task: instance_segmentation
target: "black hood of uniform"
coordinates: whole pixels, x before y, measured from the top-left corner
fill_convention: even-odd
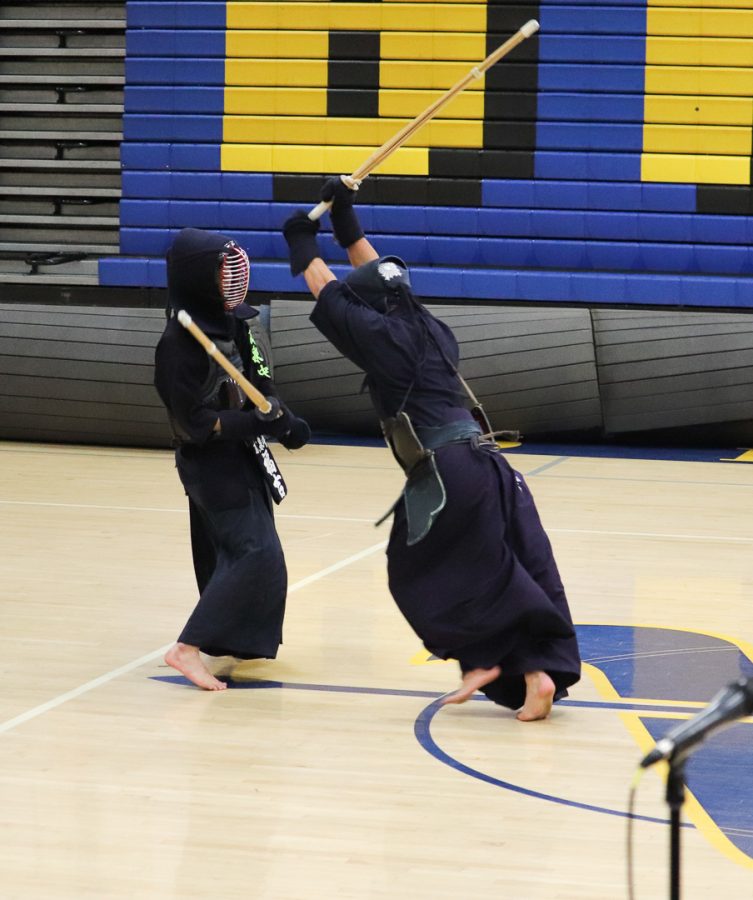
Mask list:
[[[231,238],[220,234],[192,228],[185,228],[178,233],[167,253],[167,280],[169,305],[176,311],[185,309],[203,330],[216,334],[227,334],[233,318],[224,311],[222,295],[217,281],[220,253]]]

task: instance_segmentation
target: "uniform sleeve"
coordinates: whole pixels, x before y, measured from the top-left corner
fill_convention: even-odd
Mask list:
[[[255,327],[251,324],[257,319],[240,321],[236,327],[236,342],[243,361],[244,373],[250,382],[266,397],[279,397],[273,378],[273,367],[271,355],[271,347],[265,333],[261,327]]]
[[[320,294],[310,318],[315,327],[347,358],[369,375],[378,375],[389,379],[398,378],[402,375],[402,369],[410,364],[412,353],[411,348],[412,342],[398,321],[382,314],[352,297],[339,281],[332,281],[325,286]]]
[[[199,354],[192,352],[194,348],[182,344],[180,340],[166,334],[159,342],[155,356],[155,386],[167,410],[190,438],[198,443],[203,443],[212,437],[217,415],[216,411],[200,404],[198,399],[206,376],[209,359],[203,351]]]

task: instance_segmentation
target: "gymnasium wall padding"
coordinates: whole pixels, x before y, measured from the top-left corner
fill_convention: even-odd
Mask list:
[[[704,425],[712,432],[724,423],[740,423],[739,437],[749,440],[753,431],[741,424],[751,422],[751,397],[753,393],[753,318],[748,315],[720,315],[711,313],[667,311],[651,313],[649,320],[643,311],[627,310],[593,311],[595,344],[605,431],[612,434],[625,434]]]
[[[429,305],[429,309],[447,323],[456,333],[461,352],[461,371],[497,428],[518,429],[526,433],[601,432],[601,416],[591,323],[587,309],[532,309],[469,305]],[[277,383],[293,405],[319,427],[365,434],[378,434],[378,426],[367,393],[362,390],[363,374],[345,359],[308,322],[313,303],[306,301],[276,301],[271,308],[271,333]]]
[[[460,344],[461,370],[497,428],[519,429],[530,438],[571,436],[576,439],[620,438],[638,431],[692,427],[702,429],[709,440],[714,424],[725,423],[725,437],[745,445],[753,436],[749,398],[753,390],[753,318],[721,312],[684,314],[678,311],[589,309],[562,306],[533,308],[462,303],[429,306],[455,330]],[[166,416],[152,383],[154,350],[165,323],[162,310],[50,305],[0,304],[0,439],[121,446],[170,447],[171,437]],[[313,301],[292,297],[275,299],[255,322],[257,340],[272,350],[275,378],[284,399],[318,431],[378,437],[379,430],[368,396],[362,389],[363,375],[318,334],[308,319]]]

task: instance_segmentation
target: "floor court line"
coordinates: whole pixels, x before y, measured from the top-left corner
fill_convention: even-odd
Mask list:
[[[103,510],[108,511],[147,512],[178,514],[183,514],[187,513],[187,507],[163,508],[111,505],[67,503],[46,501],[25,501],[0,499],[0,505],[38,507]],[[309,520],[334,521],[373,524],[372,518],[294,514],[283,514],[277,513],[275,518]]]
[[[446,696],[447,692],[398,688],[388,688],[358,685],[341,685],[322,683],[291,682],[266,679],[240,680],[229,677],[222,677],[229,688],[236,690],[253,690],[282,689],[311,692],[356,694],[405,698],[421,698],[437,701]],[[557,706],[598,710],[603,711],[634,712],[647,715],[689,718],[696,713],[695,707],[705,707],[704,703],[691,703],[694,708],[690,709],[691,702],[654,701],[638,698],[617,698],[606,700],[580,700],[565,698],[557,701]],[[176,674],[150,676],[152,680],[194,688],[193,683],[183,675]],[[470,698],[470,702],[487,704],[493,702],[478,692]],[[738,721],[753,724],[753,716]]]
[[[656,538],[674,540],[711,541],[734,543],[753,543],[753,537],[714,535],[626,531],[615,531],[603,529],[576,529],[551,527],[546,530],[554,534],[579,534],[612,537]],[[54,507],[61,508],[180,514],[186,514],[185,508],[158,508],[68,503],[59,503],[44,501],[17,501],[0,499],[0,505],[13,505],[35,507]],[[373,524],[375,520],[368,518],[296,514],[277,514],[276,518],[282,520],[308,520]]]
[[[633,477],[609,475],[576,475],[555,473],[556,479],[582,481],[587,482],[591,481],[628,482],[642,484],[658,484],[670,486],[689,486],[723,488],[753,488],[753,482],[730,482],[699,480]],[[580,457],[569,457],[571,461]],[[524,477],[530,477],[530,475],[523,472]]]
[[[746,543],[753,542],[753,537],[743,537],[723,535],[701,535],[674,533],[619,531],[588,529],[548,528],[547,531],[551,533],[568,534],[582,534],[599,535],[615,537],[657,538],[675,540],[710,541],[736,543]]]
[[[449,754],[438,745],[431,733],[431,725],[436,714],[444,710],[440,699],[446,695],[431,691],[368,687],[360,686],[302,683],[265,680],[242,682],[226,679],[230,688],[255,690],[280,689],[334,693],[400,697],[410,699],[424,698],[431,701],[419,714],[414,723],[414,735],[422,748],[440,762],[461,773],[495,786],[537,799],[560,804],[581,810],[663,825],[668,825],[668,820],[590,804],[533,790],[492,776],[462,762]],[[563,699],[559,705],[580,708],[626,711],[624,704],[605,701],[578,701]],[[192,686],[190,681],[181,675],[153,676],[153,680]],[[472,701],[486,703],[491,702],[485,697],[477,695],[472,697]],[[630,704],[634,711],[639,712],[643,710],[640,704]],[[692,829],[696,826],[689,822],[682,822],[684,828]],[[676,711],[675,707],[667,704],[666,711]],[[682,710],[684,716],[688,711]]]
[[[0,723],[0,734],[7,733],[22,724],[42,715],[131,671],[164,655],[173,642],[164,646],[104,674],[4,722]],[[376,552],[385,548],[386,542],[382,541],[298,581],[289,587],[288,594],[293,593]]]
[[[461,773],[500,788],[539,800],[556,803],[576,809],[623,818],[663,825],[669,824],[667,819],[641,815],[623,810],[599,806],[552,795],[511,783],[497,778],[472,767],[455,758],[442,749],[431,734],[431,727],[434,717],[442,708],[436,700],[427,706],[414,722],[414,733],[417,740],[424,750],[439,761]],[[681,821],[681,827],[691,829],[695,827],[693,823]],[[566,699],[563,704],[570,703]]]
[[[652,659],[690,653],[720,653],[738,652],[738,648],[730,647],[709,646],[707,647],[692,647],[640,652],[635,652],[616,654],[591,658],[589,662],[593,663],[602,662],[610,662],[624,660],[631,660]]]
[[[526,473],[522,473],[524,478],[529,478],[537,476],[541,473],[558,466],[565,462],[569,461],[573,457],[565,456],[560,456],[560,457],[542,465]]]

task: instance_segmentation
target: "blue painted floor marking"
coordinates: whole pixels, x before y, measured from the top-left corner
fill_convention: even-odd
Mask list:
[[[320,684],[312,683],[284,682],[272,680],[246,680],[236,679],[226,676],[217,676],[219,680],[227,684],[229,689],[258,689],[281,688],[294,690],[377,695],[424,698],[435,700],[443,696],[441,692],[369,687],[365,686]],[[661,705],[626,702],[598,701],[586,701],[565,699],[557,702],[557,706],[566,706],[624,711],[679,713],[687,714],[689,709],[685,706],[666,704]],[[194,684],[182,675],[160,675],[150,676],[150,680],[165,682],[195,688]],[[484,695],[474,695],[470,701],[486,703],[491,702]]]
[[[438,702],[434,702],[425,708],[415,721],[414,732],[419,743],[424,749],[439,761],[460,772],[500,788],[537,799],[587,811],[665,825],[670,824],[667,819],[645,816],[555,796],[530,789],[504,781],[479,771],[453,758],[438,746],[431,735],[431,723],[438,710],[442,708]],[[681,822],[683,827],[694,827],[691,823]],[[569,701],[561,701],[561,705],[566,705]]]
[[[699,711],[686,705],[695,702],[700,710],[725,685],[741,677],[753,677],[753,661],[739,646],[723,637],[683,630],[641,626],[576,625],[583,661],[599,670],[617,696],[595,701],[564,699],[557,705],[635,713],[655,742],[677,723],[677,718],[664,718],[661,714],[679,714],[687,718]],[[753,794],[753,725],[746,721],[711,736],[691,754],[686,766],[686,783],[716,828],[731,845],[749,858],[753,858],[753,807],[748,800]],[[427,699],[431,701],[415,720],[414,733],[421,746],[437,760],[459,772],[492,785],[541,800],[613,816],[632,817],[627,811],[602,807],[533,790],[498,779],[455,759],[438,746],[431,733],[431,722],[441,706],[438,692],[346,685],[313,684],[266,680],[238,680],[223,678],[231,689],[286,689]],[[194,687],[189,680],[178,674],[154,676],[154,680]],[[667,824],[665,819],[633,815],[642,821]],[[491,702],[478,693],[471,699],[475,702]],[[685,821],[683,827],[695,827]]]
[[[432,756],[444,764],[464,774],[495,786],[531,797],[588,811],[666,825],[668,820],[654,817],[631,814],[625,811],[592,805],[532,790],[504,781],[472,768],[453,758],[439,747],[432,737],[430,728],[433,718],[442,707],[439,701],[443,694],[435,692],[336,685],[314,684],[260,680],[248,681],[222,677],[229,689],[261,689],[280,688],[294,690],[330,692],[420,698],[431,698],[432,702],[419,714],[414,725],[414,733],[420,745]],[[629,705],[605,702],[561,700],[558,705],[567,706],[625,710],[631,708],[653,710],[657,708],[638,704]],[[195,687],[190,681],[181,675],[151,676],[153,680]],[[487,703],[492,702],[483,696],[473,696],[471,701]],[[676,711],[687,712],[686,707],[662,710],[663,711]],[[684,822],[683,827],[693,827],[691,823]]]

